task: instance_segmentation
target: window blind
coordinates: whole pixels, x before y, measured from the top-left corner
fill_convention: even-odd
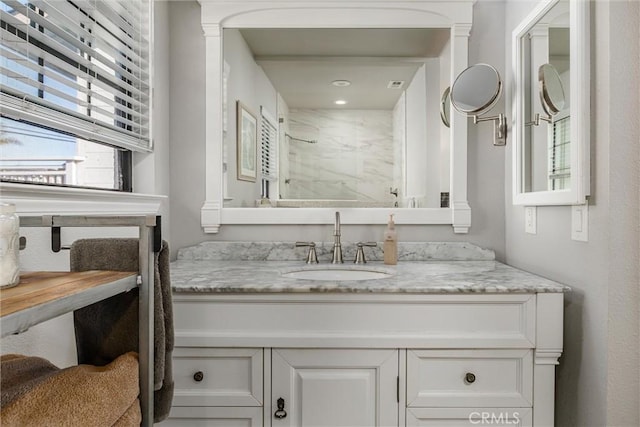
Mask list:
[[[558,190],[570,188],[570,174],[571,170],[570,157],[570,116],[558,119],[553,122],[553,131],[552,143],[550,147],[549,164],[549,185],[551,190]]]
[[[150,151],[150,108],[151,104],[150,71],[150,41],[152,0],[0,0],[0,50],[1,92],[0,105],[3,116],[61,131],[85,139],[137,151]]]
[[[277,137],[277,129],[271,116],[261,107],[261,175],[263,180],[274,181],[277,179],[276,163]]]

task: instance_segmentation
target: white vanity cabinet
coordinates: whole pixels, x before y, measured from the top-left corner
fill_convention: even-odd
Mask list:
[[[555,364],[562,352],[562,292],[466,293],[409,293],[255,292],[239,293],[181,291],[174,293],[176,341],[174,364],[176,387],[173,407],[168,425],[287,426],[468,426],[491,422],[519,426],[553,426]]]

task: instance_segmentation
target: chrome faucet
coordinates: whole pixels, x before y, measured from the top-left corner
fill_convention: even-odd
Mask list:
[[[334,238],[334,243],[332,260],[332,264],[343,263],[342,249],[341,245],[340,236],[341,236],[340,213],[336,211],[335,215]]]
[[[359,241],[356,245],[357,250],[356,251],[356,256],[354,262],[356,264],[362,264],[367,263],[365,256],[364,250],[364,246],[372,247],[376,247],[378,243],[374,242],[368,242],[364,243]]]
[[[295,245],[297,247],[309,247],[309,250],[306,257],[305,262],[308,264],[318,264],[318,260],[316,250],[316,244],[313,242],[296,242]]]

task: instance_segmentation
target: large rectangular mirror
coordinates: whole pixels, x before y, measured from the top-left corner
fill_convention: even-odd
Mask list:
[[[399,224],[451,224],[455,233],[467,233],[471,223],[471,211],[467,199],[467,118],[451,116],[448,128],[440,118],[440,98],[454,77],[468,66],[468,42],[472,21],[474,0],[446,1],[423,0],[404,4],[383,0],[378,2],[303,0],[291,2],[200,0],[206,59],[206,122],[205,127],[206,197],[201,210],[201,224],[206,233],[217,233],[223,224],[332,224],[336,209],[340,209],[344,224],[385,224],[391,212]]]
[[[350,29],[228,28],[223,30],[223,56],[227,73],[225,86],[227,103],[237,100],[252,108],[261,124],[258,148],[261,172],[255,182],[237,179],[236,160],[237,127],[227,125],[225,133],[226,207],[378,207],[447,208],[450,189],[450,130],[440,117],[440,100],[450,81],[450,30],[446,28],[392,29]],[[236,109],[227,106],[227,123],[236,123]]]
[[[589,71],[589,37],[588,2],[565,0],[545,0],[530,14],[514,32],[513,46],[514,67],[516,71],[514,104],[515,112],[514,181],[514,204],[531,205],[541,205],[584,204],[589,191],[589,94],[590,90]]]

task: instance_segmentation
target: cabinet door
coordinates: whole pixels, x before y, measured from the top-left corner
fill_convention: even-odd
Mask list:
[[[532,414],[530,408],[414,408],[407,408],[407,419],[406,423],[407,427],[458,427],[489,426],[532,427]]]
[[[398,350],[306,349],[273,349],[272,354],[272,375],[271,420],[273,427],[310,427],[317,426],[350,427],[398,426]],[[278,409],[277,402],[281,397],[284,401],[284,409],[287,415],[283,418],[278,418],[274,415]]]
[[[168,419],[162,422],[162,427],[257,427],[262,426],[262,408],[256,407],[172,407],[170,414]]]

